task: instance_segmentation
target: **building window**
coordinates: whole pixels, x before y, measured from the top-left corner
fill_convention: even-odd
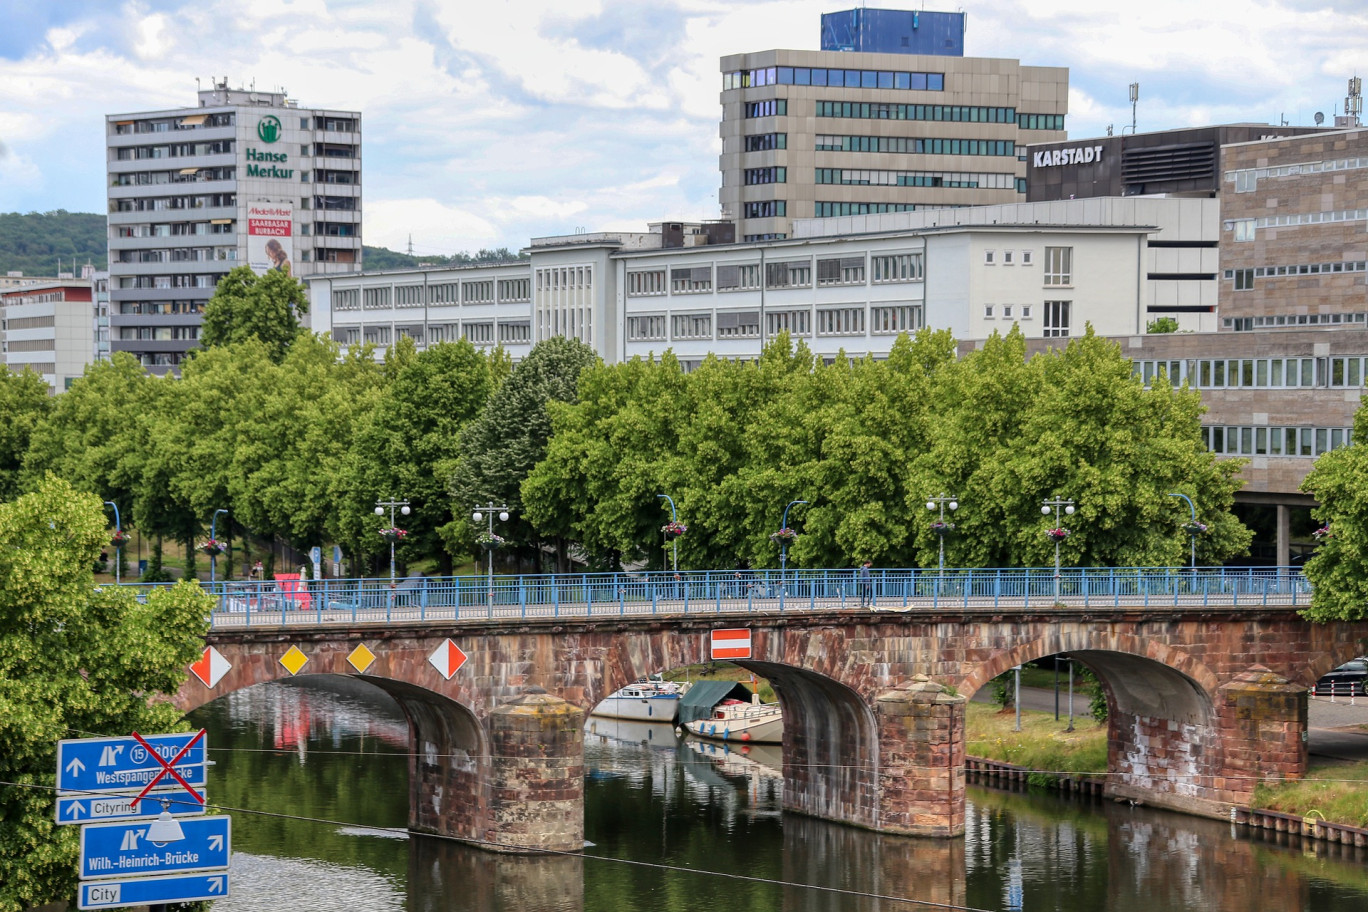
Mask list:
[[[1045,247],[1044,286],[1068,286],[1072,284],[1072,247]]]
[[[1002,308],[1002,317],[1005,319],[1011,319],[1013,316],[1013,306],[1009,304],[1004,304]]]
[[[759,185],[786,182],[786,167],[764,167],[760,168],[745,169],[743,177],[745,185]]]
[[[1256,227],[1257,221],[1253,219],[1241,219],[1233,222],[1234,240],[1237,242],[1245,242],[1254,241],[1256,236]]]
[[[501,343],[512,343],[516,344],[529,343],[531,339],[531,333],[530,322],[515,322],[505,323],[501,322],[498,326],[498,338]]]
[[[872,306],[870,313],[870,332],[875,335],[892,335],[904,332],[915,332],[924,326],[924,313],[923,306],[918,304]]]
[[[645,341],[664,340],[666,336],[666,315],[645,315],[643,316],[630,316],[627,320],[628,341]]]
[[[363,289],[363,304],[366,309],[389,308],[391,298],[389,286],[367,288]]]
[[[718,339],[729,338],[754,338],[760,335],[759,311],[729,312],[720,311],[716,314],[717,326],[717,335]]]
[[[753,219],[773,217],[786,217],[786,200],[767,200],[766,201],[748,202],[743,205],[743,217],[747,219]]]
[[[1044,306],[1045,310],[1044,314],[1043,333],[1045,337],[1066,337],[1070,335],[1070,319],[1071,301],[1045,301]]]
[[[350,289],[335,289],[331,295],[333,309],[337,311],[346,310],[358,310],[360,305],[360,289],[352,288]]]
[[[767,335],[773,336],[785,331],[794,336],[804,336],[810,334],[811,318],[811,312],[807,309],[787,311],[766,311],[766,318]]]
[[[995,251],[991,250],[984,250],[984,261],[985,265],[995,265]]]
[[[672,293],[679,294],[690,294],[710,292],[712,288],[712,267],[707,265],[702,267],[679,267],[671,268],[670,272]]]
[[[984,304],[984,319],[994,319],[994,304]]]
[[[857,285],[865,283],[865,260],[863,256],[822,259],[817,260],[817,286]]]
[[[772,262],[766,264],[766,279],[767,287],[774,289],[812,287],[812,268],[810,260],[796,260],[784,262]]]
[[[787,99],[771,99],[766,101],[747,102],[744,106],[744,118],[752,118],[772,116],[785,116],[787,112]]]
[[[414,307],[423,305],[423,285],[410,285],[408,286],[398,286],[394,289],[395,297],[395,306],[400,307]]]
[[[463,323],[462,328],[464,338],[474,344],[491,344],[494,340],[494,324],[489,322],[480,322],[478,323]]]
[[[817,336],[843,335],[863,335],[865,331],[865,309],[861,307],[844,307],[840,308],[818,308],[816,315]]]
[[[459,338],[459,327],[455,324],[429,324],[427,328],[427,341],[429,346],[454,341]]]
[[[632,296],[641,296],[662,295],[666,293],[666,273],[664,269],[656,269],[652,270],[632,271],[627,272],[627,295]]]
[[[492,303],[494,299],[494,284],[492,280],[479,281],[462,283],[462,299],[464,303]]]
[[[390,344],[391,338],[391,326],[367,326],[363,328],[363,338],[365,342],[377,345],[386,345]]]
[[[1022,250],[1020,253],[1020,264],[1024,266],[1033,265],[1033,252],[1030,250]]]
[[[702,314],[677,314],[672,317],[672,334],[675,339],[712,339],[712,316],[708,313]]]
[[[759,288],[760,265],[756,264],[720,265],[716,266],[716,283],[718,292],[729,291],[752,290]],[[719,321],[719,332],[722,325]]]
[[[744,149],[748,152],[786,149],[786,133],[768,133],[758,135],[746,136],[744,140]]]
[[[1254,286],[1254,269],[1250,268],[1234,270],[1234,290],[1238,291],[1245,290],[1252,290]]]
[[[530,278],[517,278],[515,279],[500,279],[497,283],[498,302],[505,303],[526,302],[531,300]]]
[[[1031,319],[1031,305],[1022,305],[1020,319],[1025,320]]]
[[[360,344],[361,340],[361,328],[358,326],[335,326],[331,334],[333,339],[341,345],[347,346]]]
[[[1013,265],[1013,251],[1004,249],[1002,257],[1002,265]]]
[[[459,283],[440,283],[429,286],[429,304],[456,304],[459,299]]]
[[[923,253],[914,253],[887,255],[876,255],[871,257],[871,279],[873,284],[910,282],[921,281],[923,277]]]

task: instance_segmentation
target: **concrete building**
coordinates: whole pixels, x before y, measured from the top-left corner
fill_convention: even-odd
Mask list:
[[[924,208],[1016,202],[1026,200],[1025,143],[1063,139],[1068,100],[1067,68],[1023,66],[1018,60],[963,57],[963,14],[859,9],[823,16],[821,51],[771,50],[722,57],[720,195],[723,217],[736,220],[742,241],[789,238],[795,219],[907,211]]]
[[[81,376],[93,357],[94,345],[92,330],[92,284],[90,280],[63,279],[20,286],[0,291],[0,347],[6,368],[16,373],[30,369],[41,375],[52,393],[64,391],[73,380]]]
[[[300,108],[283,93],[236,89],[219,82],[199,93],[196,107],[106,116],[107,143],[111,350],[133,352],[152,373],[174,370],[186,351],[196,346],[203,310],[219,279],[235,266],[249,264],[259,272],[281,268],[301,277],[356,270],[361,262],[361,120],[358,112]]]

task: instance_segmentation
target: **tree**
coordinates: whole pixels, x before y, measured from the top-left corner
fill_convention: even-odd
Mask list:
[[[157,695],[175,693],[185,679],[187,665],[197,658],[212,600],[189,583],[151,593],[144,604],[128,589],[94,586],[92,560],[108,542],[105,516],[100,499],[52,476],[38,481],[33,492],[0,506],[0,744],[0,780],[17,785],[0,787],[0,908],[9,912],[72,897],[76,888],[78,828],[55,825],[51,788],[55,783],[57,741],[64,738],[184,730],[179,711]]]
[[[1355,416],[1353,434],[1356,445],[1336,448],[1320,456],[1303,482],[1302,489],[1316,498],[1318,505],[1312,509],[1313,516],[1322,522],[1321,543],[1305,566],[1305,573],[1313,588],[1311,606],[1303,613],[1310,619],[1321,622],[1361,620],[1368,616],[1368,450],[1357,441],[1368,440],[1368,411],[1361,405]]]
[[[220,280],[205,310],[200,337],[200,347],[207,349],[257,338],[265,345],[273,362],[279,364],[292,344],[304,331],[297,318],[308,311],[307,288],[298,280],[280,271],[272,270],[259,277],[249,266],[238,266]]]
[[[448,550],[455,550],[455,539],[464,536],[467,546],[473,531],[465,519],[473,505],[489,501],[507,503],[513,515],[500,533],[511,540],[535,546],[540,542],[535,528],[525,517],[521,501],[520,487],[535,465],[543,458],[552,429],[548,407],[551,402],[570,403],[576,401],[579,377],[584,370],[599,361],[591,346],[565,337],[553,337],[538,343],[488,399],[480,415],[462,430],[457,466],[449,481],[455,519],[446,537]],[[559,568],[565,570],[564,538],[558,542]]]
[[[0,368],[0,413],[6,417],[0,425],[0,501],[12,499],[20,492],[21,471],[33,432],[50,411],[53,403],[46,384],[39,374],[31,370],[16,373]]]

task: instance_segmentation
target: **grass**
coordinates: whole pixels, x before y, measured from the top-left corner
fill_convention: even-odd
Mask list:
[[[1311,767],[1306,778],[1272,785],[1262,783],[1256,786],[1252,802],[1252,807],[1301,816],[1317,816],[1332,822],[1368,828],[1368,762],[1317,761]]]
[[[1066,732],[1067,722],[1063,719],[1056,721],[1052,713],[1021,711],[1021,731],[1015,731],[1015,711],[1001,712],[996,706],[970,702],[966,709],[966,750],[969,755],[996,760],[1032,769],[1078,773],[1103,773],[1107,767],[1107,727],[1089,718],[1075,717],[1075,732]]]

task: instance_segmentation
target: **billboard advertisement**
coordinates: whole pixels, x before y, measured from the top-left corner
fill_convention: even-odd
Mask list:
[[[259,201],[247,203],[247,250],[248,262],[253,271],[262,275],[271,270],[279,270],[290,276],[293,256],[293,207],[291,203],[284,203]]]

